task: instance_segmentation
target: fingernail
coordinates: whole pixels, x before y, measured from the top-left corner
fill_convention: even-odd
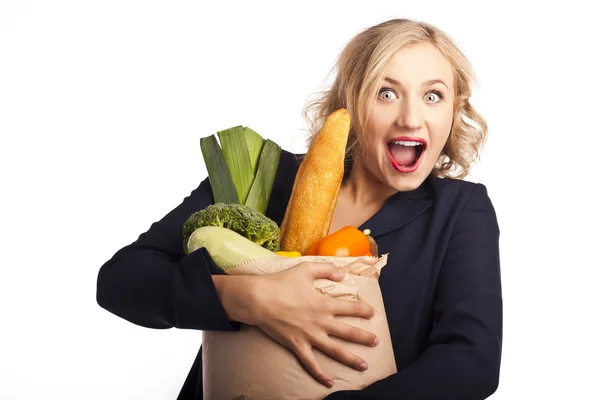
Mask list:
[[[359,366],[359,369],[362,371],[366,370],[368,367],[367,363],[366,362],[362,362]]]
[[[375,337],[375,339],[372,345],[373,347],[378,345],[380,343],[380,339],[377,337]]]
[[[332,388],[334,384],[335,383],[331,380],[327,380],[326,383],[326,384],[328,388]]]

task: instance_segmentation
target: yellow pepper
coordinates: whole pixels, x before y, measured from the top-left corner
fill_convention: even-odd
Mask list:
[[[298,251],[276,251],[275,253],[278,255],[286,257],[300,257],[301,255],[302,254]]]

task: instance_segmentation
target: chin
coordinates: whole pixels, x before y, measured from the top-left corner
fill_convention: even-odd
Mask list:
[[[394,166],[390,164],[383,166],[383,180],[386,184],[388,186],[395,191],[402,192],[409,192],[418,189],[426,179],[428,177],[430,170],[426,162],[420,164],[415,171],[408,173],[398,171]]]
[[[387,184],[396,191],[403,192],[407,192],[415,190],[421,186],[425,179],[424,177],[396,177],[395,179],[391,179]]]

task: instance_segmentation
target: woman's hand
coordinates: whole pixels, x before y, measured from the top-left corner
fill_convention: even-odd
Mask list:
[[[231,319],[259,327],[272,338],[294,352],[311,374],[326,386],[331,387],[334,383],[317,361],[312,351],[312,347],[316,347],[333,358],[358,370],[368,369],[366,362],[333,341],[330,336],[369,346],[375,346],[380,341],[374,334],[336,320],[334,316],[351,316],[369,318],[373,316],[373,308],[363,302],[335,299],[321,293],[314,287],[313,280],[322,278],[338,282],[345,276],[330,263],[303,263],[282,272],[264,276],[239,276],[215,277],[215,283],[225,309]],[[223,287],[221,283],[226,283],[227,289]]]

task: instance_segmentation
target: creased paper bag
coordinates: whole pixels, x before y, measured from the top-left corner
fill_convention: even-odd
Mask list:
[[[316,380],[304,367],[293,352],[272,339],[259,328],[242,324],[240,331],[235,332],[213,331],[203,331],[203,399],[208,400],[250,399],[271,400],[322,399],[332,392],[342,390],[358,390],[397,372],[382,296],[378,282],[379,272],[387,261],[387,254],[380,257],[331,257],[309,256],[281,259],[275,270],[270,259],[254,260],[227,271],[229,275],[265,275],[285,270],[306,261],[313,262],[331,262],[348,274],[340,283],[324,279],[315,280],[315,287],[324,294],[338,298],[351,300],[362,299],[375,308],[375,315],[370,319],[354,317],[336,317],[341,321],[376,334],[381,343],[373,347],[348,342],[336,337],[332,339],[366,361],[370,367],[365,371],[358,371],[329,357],[317,349],[313,349],[316,359],[334,379],[334,387],[329,389]]]

